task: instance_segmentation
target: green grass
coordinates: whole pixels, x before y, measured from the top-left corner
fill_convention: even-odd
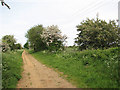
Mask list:
[[[62,76],[67,75],[66,79],[75,85],[79,88],[118,88],[119,77],[118,74],[118,48],[112,48],[104,50],[91,50],[79,51],[81,52],[71,49],[73,48],[67,48],[66,50],[55,54],[53,52],[52,54],[46,51],[44,51],[33,53],[30,50],[29,53],[30,53],[37,59],[41,62],[49,67],[56,69],[60,72],[62,72],[65,74]]]
[[[22,56],[22,50],[20,51],[21,50],[13,52],[11,51],[12,52],[7,52],[2,54],[2,87],[5,88],[16,88],[16,86],[18,82],[18,79],[19,81],[21,77],[22,67],[21,69],[23,62],[22,64],[22,59],[21,54]]]

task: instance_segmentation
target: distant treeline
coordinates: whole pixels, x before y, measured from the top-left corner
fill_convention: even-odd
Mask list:
[[[87,19],[83,21],[78,25],[76,26],[77,28],[78,33],[76,39],[75,37],[74,46],[77,46],[79,50],[94,49],[106,49],[112,47],[117,47],[118,45],[118,41],[120,38],[118,34],[118,27],[117,22],[113,20],[112,22],[111,19],[108,23],[104,20],[102,20],[98,18],[94,19]],[[25,36],[27,38],[27,42],[24,44],[24,48],[30,49],[28,48],[34,49],[35,53],[37,51],[45,50],[49,50],[51,52],[64,50],[65,49],[67,36],[62,34],[61,30],[59,29],[57,25],[47,26],[49,27],[43,27],[43,25],[37,25],[28,30]],[[9,49],[11,50],[20,49],[22,48],[20,44],[16,44],[16,40],[15,40],[13,35],[7,35],[2,38],[3,45],[2,46],[4,50],[2,51],[7,51]]]
[[[117,47],[118,45],[118,39],[120,38],[118,34],[118,26],[114,20],[112,22],[111,19],[108,23],[104,20],[102,20],[98,18],[94,19],[88,19],[81,22],[81,24],[76,26],[77,28],[78,33],[76,38],[75,39],[75,43],[73,47],[77,46],[79,50],[94,49],[105,49],[113,47]],[[28,39],[25,45],[23,46],[26,48],[33,48],[34,50],[35,51],[46,50],[46,49],[50,51],[54,51],[63,50],[65,47],[66,40],[67,38],[66,36],[62,36],[61,32],[58,28],[58,27],[53,25],[51,26],[46,27],[48,28],[41,26],[43,25],[39,25],[32,27],[26,34],[26,38]]]

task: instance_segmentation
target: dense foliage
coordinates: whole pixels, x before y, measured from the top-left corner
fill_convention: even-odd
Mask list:
[[[15,44],[15,49],[22,49],[22,47],[20,43],[16,43],[18,44]]]
[[[34,49],[34,51],[38,51],[43,50],[46,48],[46,45],[43,41],[41,37],[41,35],[44,29],[42,25],[38,25],[33,27],[29,30],[28,31],[26,35],[26,39],[27,37],[29,44],[30,42],[30,47]]]
[[[9,50],[12,51],[16,49],[22,49],[22,47],[20,43],[16,43],[16,40],[13,35],[6,35],[2,37],[2,44],[0,44],[1,47],[2,45],[2,51],[5,52]]]
[[[22,56],[22,51],[15,51],[17,52],[9,51],[11,52],[2,53],[2,87],[5,88],[16,88],[16,86],[18,82],[19,79],[20,81],[22,69],[21,67],[22,65],[22,61],[21,54]]]
[[[29,45],[27,41],[24,45],[24,48],[29,49]]]
[[[119,87],[118,83],[120,82],[120,79],[118,75],[118,71],[119,67],[118,62],[118,52],[119,48],[112,48],[104,50],[86,50],[79,52],[80,51],[75,51],[75,49],[71,48],[67,48],[66,51],[62,51],[61,53],[52,54],[48,52],[44,51],[35,53],[32,53],[32,54],[35,58],[39,60],[44,64],[48,65],[50,67],[55,68],[59,71],[65,73],[61,76],[64,76],[64,74],[66,78],[74,84],[78,86],[76,87],[83,88],[117,88]]]
[[[55,51],[62,50],[64,47],[64,43],[66,39],[66,38],[65,34],[63,37],[61,33],[61,32],[58,28],[58,27],[53,25],[51,26],[47,26],[49,27],[45,28],[41,25],[38,25],[34,27],[29,30],[28,31],[26,35],[27,39],[28,37],[28,42],[30,43],[30,47],[34,49],[34,51],[46,50],[46,49],[50,51]]]
[[[10,49],[10,50],[14,50],[15,49],[15,45],[16,41],[13,35],[5,35],[4,37],[3,35],[2,42],[3,51],[6,51]]]
[[[113,47],[116,47],[118,43],[118,26],[117,26],[115,21],[109,21],[109,23],[105,22],[107,21],[101,20],[98,18],[96,20],[94,19],[88,19],[80,23],[82,24],[78,25],[77,26],[77,31],[80,32],[76,35],[78,35],[75,42],[76,42],[79,47],[81,50],[84,49],[92,49],[90,48],[96,49],[101,48],[101,49]]]
[[[62,36],[61,32],[58,28],[58,26],[51,25],[53,26],[49,26],[46,28],[45,29],[43,32],[42,37],[47,46],[48,50],[51,51],[55,51],[62,50],[64,47],[64,43],[67,37],[65,36],[66,35]]]

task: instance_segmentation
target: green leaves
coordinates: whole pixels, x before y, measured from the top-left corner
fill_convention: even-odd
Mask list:
[[[3,35],[2,41],[3,45],[2,43],[3,47],[3,51],[6,51],[10,49],[10,50],[14,50],[15,49],[15,45],[16,41],[13,35],[5,35],[4,37]]]
[[[67,37],[65,36],[66,35],[62,36],[61,32],[58,27],[59,26],[53,26],[55,25],[49,26],[46,28],[45,28],[41,25],[37,25],[39,26],[36,26],[32,28],[27,32],[26,36],[28,39],[29,44],[30,42],[30,47],[35,49],[34,50],[34,51],[38,51],[48,49],[50,51],[55,51],[62,50],[64,47],[64,43]]]
[[[81,24],[76,26],[77,27],[77,31],[80,32],[76,35],[78,35],[75,42],[76,43],[80,46],[79,47],[81,50],[86,49],[92,49],[92,48],[96,49],[100,48],[102,49],[106,48],[113,47],[117,46],[118,33],[117,29],[118,31],[118,28],[115,22],[116,21],[109,21],[109,23],[105,22],[107,21],[101,20],[97,18],[97,20],[93,19],[89,20],[91,19],[84,20],[86,21],[81,22]]]
[[[5,88],[16,88],[16,86],[18,82],[19,79],[20,81],[22,69],[21,67],[22,65],[22,61],[21,54],[22,56],[22,51],[18,51],[14,52],[11,51],[11,52],[2,53],[2,57],[3,55],[2,60],[2,87]]]
[[[29,49],[29,45],[27,41],[24,45],[24,48]]]
[[[46,45],[43,41],[41,35],[44,29],[42,25],[38,25],[33,27],[29,30],[28,31],[26,35],[26,38],[28,38],[28,41],[30,45],[30,47],[34,49],[34,51],[44,50],[46,47]]]

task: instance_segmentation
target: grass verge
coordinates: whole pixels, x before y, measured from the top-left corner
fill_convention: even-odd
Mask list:
[[[22,67],[21,69],[21,67],[23,63],[22,62],[22,57],[21,56],[23,51],[21,50],[13,52],[12,51],[10,52],[2,53],[2,87],[5,88],[16,88],[16,87],[18,80],[22,79],[21,78]]]
[[[38,60],[44,64],[48,66],[56,69],[61,72],[63,72],[64,75],[67,76],[66,79],[74,84],[79,88],[118,88],[118,82],[120,82],[119,80],[118,71],[118,48],[112,48],[104,50],[87,50],[79,52],[80,51],[76,51],[71,48],[67,48],[66,50],[58,53],[51,53],[44,51],[33,53],[30,50],[29,54],[30,53]]]

